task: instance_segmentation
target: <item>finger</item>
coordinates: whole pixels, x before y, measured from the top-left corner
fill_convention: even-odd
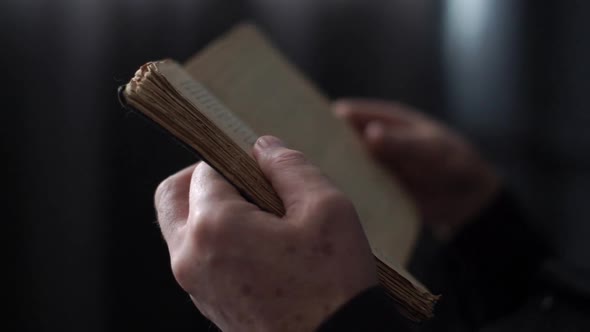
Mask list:
[[[380,161],[398,171],[404,170],[408,168],[421,168],[421,163],[429,162],[429,156],[437,152],[431,151],[431,146],[434,142],[427,141],[421,133],[413,127],[407,128],[389,128],[378,122],[371,122],[367,127],[362,137],[365,145],[371,154]]]
[[[370,122],[381,122],[389,126],[400,126],[409,125],[413,123],[419,115],[408,107],[398,103],[388,102],[366,99],[352,99],[348,100],[342,100],[334,103],[333,108],[334,114],[350,123],[360,134]]]
[[[192,208],[204,205],[209,205],[218,204],[230,201],[245,201],[234,186],[233,186],[215,170],[205,163],[200,163],[193,171],[190,190],[190,196],[189,200]]]
[[[370,122],[366,127],[363,133],[363,139],[369,148],[369,150],[381,157],[398,157],[400,153],[404,153],[411,149],[415,144],[417,138],[415,131],[401,128],[392,128],[386,126],[380,122]]]
[[[272,136],[263,136],[257,140],[253,150],[254,156],[264,174],[271,183],[285,206],[287,213],[295,206],[303,201],[312,192],[320,190],[329,189],[332,187],[328,180],[322,175],[319,169],[308,162],[302,153],[294,150],[287,149],[281,140]]]
[[[442,141],[433,139],[430,135],[427,130],[422,130],[414,127],[406,128],[389,128],[380,123],[372,123],[368,124],[363,136],[365,144],[374,157],[397,170],[409,175],[420,171],[423,167],[428,165],[434,169],[442,165],[433,165],[434,162],[445,160],[444,155],[446,150]]]
[[[189,205],[188,201],[191,178],[193,171],[196,166],[192,165],[180,171],[161,182],[156,190],[154,198],[158,222],[163,235],[166,241],[170,241],[173,231],[185,223],[187,219],[189,211]]]

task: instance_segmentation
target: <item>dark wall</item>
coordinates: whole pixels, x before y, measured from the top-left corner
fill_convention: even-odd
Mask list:
[[[259,24],[291,59],[332,98],[350,95],[397,99],[418,107],[447,122],[470,137],[498,167],[560,255],[580,265],[590,260],[582,244],[590,231],[590,208],[586,204],[590,183],[588,150],[590,143],[587,98],[589,85],[588,6],[584,1],[478,1],[500,16],[479,22],[483,27],[473,49],[457,47],[461,34],[449,28],[459,15],[450,20],[449,7],[463,8],[471,0],[436,2],[423,0],[369,1],[230,1],[16,1],[0,3],[0,28],[3,110],[0,124],[4,204],[8,259],[9,288],[14,292],[14,316],[25,331],[193,330],[210,328],[171,277],[166,249],[155,222],[152,204],[153,190],[164,177],[194,161],[193,157],[138,117],[120,110],[115,94],[116,87],[126,81],[143,61],[166,57],[183,60],[239,20],[249,19]],[[467,12],[464,21],[476,14]]]
[[[582,1],[553,2],[544,1],[542,6],[529,5],[529,10],[533,15],[528,19],[527,32],[529,48],[527,86],[528,104],[526,121],[530,124],[526,144],[527,150],[522,158],[526,163],[530,177],[528,184],[530,209],[541,223],[558,255],[573,265],[588,268],[590,264],[590,250],[587,241],[590,230],[590,208],[588,204],[590,195],[590,106],[588,98],[590,91],[590,3]]]

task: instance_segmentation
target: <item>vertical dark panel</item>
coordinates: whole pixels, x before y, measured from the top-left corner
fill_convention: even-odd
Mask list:
[[[25,89],[26,85],[23,79],[20,67],[16,65],[26,57],[24,50],[18,46],[24,30],[17,28],[20,17],[11,13],[9,3],[3,2],[0,6],[0,44],[2,48],[12,52],[0,52],[0,62],[4,64],[3,69],[3,82],[0,86],[0,96],[2,100],[2,119],[0,123],[0,174],[2,174],[2,189],[0,193],[0,207],[2,212],[3,228],[2,237],[3,249],[3,272],[5,279],[5,298],[10,305],[4,314],[7,319],[2,326],[9,326],[13,325],[25,327],[30,317],[26,310],[34,305],[30,285],[32,281],[27,259],[26,233],[23,224],[25,220],[22,215],[24,209],[23,204],[26,194],[23,185],[24,176],[21,166],[26,152],[25,148],[29,143],[28,137],[24,133],[23,124],[26,118],[25,109],[22,102],[26,96]],[[5,32],[10,30],[17,32],[10,35]]]
[[[176,283],[171,273],[168,252],[157,225],[153,205],[153,194],[157,184],[166,177],[197,161],[194,157],[167,136],[140,117],[121,109],[115,97],[116,87],[130,79],[139,66],[147,61],[170,57],[182,61],[200,49],[208,42],[232,26],[243,14],[242,1],[222,2],[212,0],[190,1],[173,1],[140,1],[114,2],[110,23],[112,30],[112,54],[109,64],[109,74],[112,78],[102,83],[109,89],[101,97],[109,101],[104,111],[109,127],[103,138],[106,146],[107,179],[104,190],[107,236],[108,241],[105,245],[108,263],[107,274],[108,331],[121,331],[138,330],[144,331],[209,330],[212,325],[201,316],[187,295]]]
[[[84,7],[70,8],[62,2],[37,2],[11,3],[10,12],[18,17],[18,23],[10,30],[18,40],[17,48],[25,52],[15,68],[23,82],[19,87],[22,93],[23,129],[19,134],[24,137],[19,168],[23,175],[19,185],[23,191],[21,216],[24,238],[21,244],[26,249],[22,257],[26,262],[25,275],[31,295],[25,328],[30,330],[101,331],[103,315],[102,287],[103,273],[101,225],[104,220],[100,204],[101,162],[99,137],[101,118],[93,109],[100,108],[100,100],[95,99],[97,67],[80,50],[97,50],[95,30],[74,18],[84,16]],[[69,8],[75,13],[69,16],[64,14]]]
[[[530,1],[528,5],[528,28],[529,40],[528,59],[530,63],[529,97],[530,103],[529,119],[533,129],[530,137],[528,158],[531,172],[535,177],[530,187],[533,213],[542,224],[544,231],[560,259],[572,265],[588,267],[590,260],[587,239],[590,229],[587,217],[590,213],[586,203],[590,190],[588,186],[590,179],[590,136],[588,130],[590,126],[590,116],[588,112],[588,92],[590,88],[590,43],[587,37],[590,33],[589,3],[584,1],[555,2],[551,1]]]

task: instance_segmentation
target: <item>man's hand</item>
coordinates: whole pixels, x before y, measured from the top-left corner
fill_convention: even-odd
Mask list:
[[[498,191],[500,181],[492,169],[465,140],[441,124],[420,113],[400,104],[373,100],[344,100],[333,105],[335,114],[344,119],[356,130],[364,144],[376,158],[383,162],[402,183],[413,197],[425,222],[432,225],[459,226],[482,209]]]
[[[350,201],[325,178],[318,169],[307,161],[301,153],[285,148],[278,138],[267,136],[258,139],[253,151],[258,164],[281,198],[286,208],[286,215],[281,218],[263,211],[245,200],[226,180],[204,163],[181,171],[164,181],[156,190],[155,201],[161,230],[168,245],[173,273],[181,287],[188,292],[198,309],[224,331],[311,331],[318,327],[324,319],[357,294],[377,283],[374,259],[354,208]]]

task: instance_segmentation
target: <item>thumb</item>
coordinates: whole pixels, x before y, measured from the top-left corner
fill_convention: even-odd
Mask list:
[[[363,134],[363,139],[369,150],[374,156],[383,161],[390,162],[396,162],[404,159],[408,157],[416,147],[419,138],[414,130],[406,128],[389,128],[379,122],[370,122],[367,126]]]
[[[279,139],[273,136],[263,136],[259,138],[254,146],[253,154],[263,173],[270,182],[282,201],[288,214],[291,209],[305,200],[312,192],[332,188],[327,179],[321,174],[320,170],[309,162],[301,152],[286,148],[284,143]]]

